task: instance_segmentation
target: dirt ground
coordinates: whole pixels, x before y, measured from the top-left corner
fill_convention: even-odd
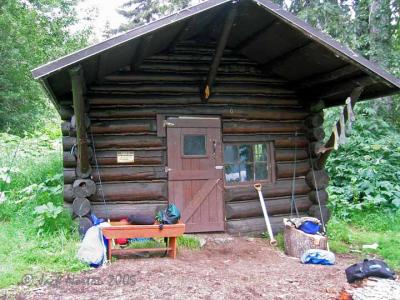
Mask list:
[[[337,264],[333,266],[307,265],[302,265],[299,260],[287,257],[280,251],[275,249],[265,240],[256,238],[232,237],[224,235],[208,237],[205,246],[200,250],[180,250],[176,260],[160,257],[120,259],[110,265],[78,274],[74,274],[37,279],[28,277],[24,279],[26,284],[8,291],[12,298],[27,299],[211,299],[256,299],[260,298],[269,299],[335,299],[343,287],[348,287],[343,269],[358,260],[354,257],[336,256]]]

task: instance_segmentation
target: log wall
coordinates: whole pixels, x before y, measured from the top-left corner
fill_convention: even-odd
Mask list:
[[[113,219],[137,212],[154,212],[168,203],[168,189],[166,168],[166,139],[157,123],[157,115],[213,115],[221,117],[223,142],[274,142],[274,182],[263,189],[268,211],[272,216],[275,230],[280,227],[282,216],[290,214],[290,199],[295,156],[297,161],[295,192],[300,213],[306,214],[315,203],[315,195],[305,177],[310,171],[308,143],[321,138],[321,132],[312,129],[322,124],[317,117],[310,119],[310,108],[303,105],[285,81],[274,78],[266,78],[254,63],[236,55],[231,50],[225,50],[217,75],[213,93],[206,104],[202,102],[199,87],[205,82],[212,58],[213,48],[179,44],[171,53],[155,55],[147,59],[132,72],[129,68],[107,76],[95,85],[87,87],[86,100],[89,107],[90,126],[88,132],[91,154],[92,178],[96,185],[96,192],[88,198],[96,215]],[[226,223],[226,230],[231,233],[259,232],[265,230],[256,191],[253,187],[227,187],[224,194]],[[76,159],[74,152],[76,133],[71,118],[73,114],[72,101],[65,100],[62,104],[64,164],[64,196],[66,207],[71,208],[74,197],[72,184],[76,181]],[[117,163],[117,151],[135,151],[135,163]],[[323,187],[319,191],[326,201]],[[103,203],[104,199],[107,204],[107,210]]]

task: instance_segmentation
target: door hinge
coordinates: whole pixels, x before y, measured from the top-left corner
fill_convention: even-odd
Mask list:
[[[167,173],[171,171],[172,171],[172,169],[168,167],[165,167],[165,173]]]
[[[171,126],[175,126],[175,124],[167,121],[168,120],[164,120],[163,125],[165,127]]]
[[[215,166],[215,169],[220,170],[224,169],[223,168],[223,166]]]

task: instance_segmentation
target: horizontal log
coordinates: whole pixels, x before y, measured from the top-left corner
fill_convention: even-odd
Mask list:
[[[150,215],[154,216],[157,212],[165,208],[169,204],[165,201],[161,201],[157,202],[131,202],[117,203],[113,202],[104,204],[105,203],[91,203],[91,210],[97,217],[106,219],[115,220],[120,220],[127,217],[131,215]],[[73,206],[69,203],[64,203],[64,208],[70,212],[71,212]]]
[[[318,206],[320,205],[314,205],[310,207],[309,211],[309,215],[313,217],[320,219],[318,220],[324,221],[325,225],[329,220],[331,215],[329,208],[325,205],[321,205],[321,207]],[[323,220],[322,220],[321,215],[321,211],[322,213]]]
[[[308,140],[304,136],[300,136],[296,137],[293,135],[274,134],[266,135],[258,134],[260,135],[233,135],[223,134],[223,141],[226,142],[236,143],[249,142],[259,143],[264,142],[274,142],[275,148],[292,148],[296,147],[303,148],[308,145]]]
[[[137,133],[145,133],[156,132],[157,129],[155,120],[122,120],[120,121],[114,120],[112,121],[93,122],[91,128],[91,132],[94,134],[109,134],[130,133],[132,134]]]
[[[183,96],[172,95],[148,94],[144,95],[101,95],[95,94],[89,95],[89,102],[92,107],[122,107],[126,106],[151,104],[152,105],[166,104],[170,105],[183,104],[201,104],[201,98],[198,92],[192,95],[190,94]],[[208,104],[225,104],[248,105],[267,105],[283,107],[300,107],[299,100],[292,96],[276,95],[263,96],[261,95],[212,95],[209,99]]]
[[[157,113],[177,115],[221,115],[225,118],[257,119],[274,120],[304,120],[308,113],[301,109],[292,109],[288,108],[282,109],[270,107],[247,107],[220,105],[193,105],[183,108],[180,106],[170,106],[166,107],[160,106],[156,106],[140,107],[128,109],[91,109],[90,116],[95,119],[104,118],[102,119],[129,118],[155,118]]]
[[[289,178],[293,177],[295,163],[278,163],[277,165],[276,163],[277,173],[277,178]],[[310,169],[310,165],[308,161],[308,160],[304,161],[297,161],[296,168],[296,177],[301,176],[305,176],[308,172]]]
[[[157,73],[140,73],[124,72],[126,73],[113,74],[105,77],[104,82],[127,82],[132,83],[155,82],[196,82],[196,83],[205,81],[206,77],[206,74],[201,74],[194,72],[190,74],[164,73],[163,74]],[[223,83],[261,83],[275,85],[279,85],[288,83],[283,80],[271,78],[268,78],[264,76],[254,76],[244,75],[227,74],[217,76],[217,81]],[[171,56],[167,56],[172,58],[175,56]]]
[[[127,136],[114,136],[110,135],[108,136],[94,136],[94,143],[96,150],[103,149],[112,149],[114,148],[123,149],[152,148],[164,146],[164,140],[156,136],[147,135],[145,136],[139,135],[135,136],[131,135]],[[69,151],[76,142],[76,138],[72,137],[63,137],[63,147],[64,151]]]
[[[330,179],[328,173],[323,169],[321,170],[314,170],[314,173],[312,170],[307,173],[306,177],[306,181],[309,186],[312,190],[320,190],[328,188],[329,180]]]
[[[174,63],[176,62],[169,63],[164,62],[160,63],[144,63],[139,67],[139,71],[148,72],[165,72],[184,73],[188,72],[190,73],[197,72],[201,74],[207,72],[209,69],[209,64],[194,64],[193,62],[183,63]],[[225,64],[219,66],[218,70],[218,74],[242,74],[261,75],[262,71],[256,67],[243,66],[239,65],[231,64],[227,65]]]
[[[100,167],[99,170],[93,167],[92,177],[95,182],[99,182],[100,178],[102,182],[119,181],[134,181],[138,180],[141,181],[163,179],[167,179],[167,173],[165,173],[164,167],[149,167],[123,166],[121,167]],[[64,184],[73,183],[76,177],[75,169],[64,169]]]
[[[251,234],[260,234],[267,231],[267,230],[264,218],[257,217],[255,218],[247,218],[232,220],[228,220],[226,223],[226,228],[227,232],[234,235]],[[283,231],[284,226],[283,223],[283,218],[289,218],[288,214],[281,216],[273,216],[269,218],[271,225],[273,233],[276,234]],[[303,216],[305,215],[300,215]]]
[[[318,198],[321,205],[326,205],[328,201],[329,197],[329,196],[326,190],[323,190],[325,189],[317,191],[313,190],[308,193],[309,200],[316,204],[318,204]],[[318,197],[317,199],[317,195],[318,193]]]
[[[75,198],[72,205],[72,211],[74,216],[83,217],[87,215],[91,212],[91,205],[88,199],[86,198],[81,198],[77,197],[79,198]]]
[[[224,200],[227,202],[233,201],[237,201],[250,200],[257,199],[258,195],[256,191],[253,186],[248,186],[242,187],[236,186],[234,187],[226,187],[226,190],[224,194]],[[270,198],[287,196],[291,195],[292,191],[292,180],[280,180],[272,184],[265,184],[262,190],[264,198]],[[295,195],[303,195],[307,194],[310,190],[310,188],[307,184],[303,178],[297,178],[295,182]]]
[[[306,136],[312,141],[322,141],[325,137],[325,133],[323,128],[322,127],[319,127],[315,128],[311,128],[306,131]]]
[[[226,203],[225,207],[226,211],[226,219],[237,219],[253,217],[259,217],[263,215],[259,199],[256,200],[231,202]],[[290,205],[291,197],[286,197],[280,198],[265,199],[266,207],[269,215],[282,214],[286,214],[290,213]],[[300,212],[308,211],[312,204],[307,195],[305,196],[296,196],[296,206]]]
[[[198,92],[199,86],[198,84],[193,84],[185,83],[187,84],[162,82],[163,83],[123,84],[114,84],[94,86],[90,87],[90,93],[121,93],[138,94],[144,93],[177,94],[193,94]],[[270,95],[295,95],[294,91],[289,89],[278,86],[258,84],[240,83],[242,84],[224,84],[220,83],[215,85],[214,90],[216,94],[247,94]]]
[[[64,120],[69,121],[73,115],[73,110],[71,106],[61,106],[59,110],[59,113],[62,120]],[[72,106],[72,102],[71,100],[71,104]]]
[[[300,148],[295,149],[275,149],[275,160],[279,162],[280,161],[294,161],[295,155],[297,160],[303,160],[308,158],[308,154],[306,149]]]
[[[105,200],[106,202],[121,201],[167,201],[167,183],[164,181],[155,181],[153,182],[135,182],[115,183],[111,183],[97,184],[96,193],[88,199],[92,202],[101,202],[103,201],[101,189],[103,189]],[[72,185],[64,185],[64,201],[69,203],[73,201],[73,196]]]
[[[134,150],[134,163],[118,163],[117,158],[117,151],[110,150],[106,151],[101,150],[96,152],[97,161],[100,166],[109,165],[133,165],[137,166],[144,165],[165,165],[165,151],[161,150]],[[68,152],[64,152],[63,158],[64,160],[64,168],[71,168],[76,167],[76,161],[75,156]],[[94,168],[95,160],[92,156],[91,162],[93,170]]]
[[[314,128],[322,126],[322,125],[324,121],[324,116],[322,112],[320,113],[318,113],[312,114],[305,119],[305,125],[310,128]]]
[[[304,125],[299,122],[287,122],[289,123],[281,122],[274,122],[276,123],[268,122],[250,122],[228,121],[223,122],[223,134],[246,134],[269,133],[285,133],[304,132]]]

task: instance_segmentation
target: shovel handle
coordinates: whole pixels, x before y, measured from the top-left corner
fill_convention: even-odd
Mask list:
[[[255,183],[257,184],[254,184],[254,188],[258,191],[261,191],[262,187],[263,186],[259,183]]]

